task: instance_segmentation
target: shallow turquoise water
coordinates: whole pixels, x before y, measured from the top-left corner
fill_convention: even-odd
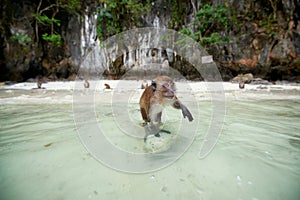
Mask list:
[[[217,144],[211,153],[203,159],[199,159],[199,152],[211,119],[211,107],[210,101],[199,101],[199,113],[200,125],[194,141],[182,157],[171,165],[158,171],[142,174],[129,174],[114,170],[98,161],[87,151],[77,135],[78,127],[74,124],[72,102],[54,103],[45,99],[42,104],[35,101],[24,101],[4,100],[9,95],[0,91],[2,98],[0,109],[0,199],[128,199],[271,199],[299,200],[300,193],[300,99],[279,100],[270,98],[253,100],[241,99],[229,99],[226,103],[226,114],[223,129]],[[96,106],[97,119],[104,129],[118,129],[110,123],[114,115],[108,102]],[[120,146],[125,145],[127,151],[145,151],[143,140],[130,139],[126,140],[127,134],[120,137],[114,131],[110,138]],[[171,110],[169,116],[165,122],[168,129],[174,128],[178,122],[178,114]],[[138,104],[132,104],[130,110],[137,127],[141,121],[138,117]],[[68,99],[70,94],[66,92],[62,92],[59,97]],[[51,93],[40,94],[38,98],[49,97]],[[198,109],[192,105],[191,110]]]

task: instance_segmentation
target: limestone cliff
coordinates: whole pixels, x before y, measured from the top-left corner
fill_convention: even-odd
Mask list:
[[[52,80],[64,79],[70,80],[74,79],[79,66],[84,57],[98,45],[99,41],[122,31],[137,27],[146,27],[153,26],[173,29],[189,35],[202,44],[213,57],[224,80],[228,80],[241,73],[251,73],[256,77],[272,80],[281,80],[300,81],[300,0],[262,0],[258,1],[246,0],[229,0],[223,1],[215,0],[211,1],[189,0],[121,1],[89,1],[75,0],[71,1],[63,0],[38,1],[22,0],[2,0],[0,13],[0,27],[1,31],[0,40],[0,81],[25,81],[40,75]],[[174,55],[174,59],[169,62],[170,66],[178,70],[189,79],[201,80],[201,75],[197,73],[190,64],[178,55]],[[114,60],[110,60],[110,70],[106,70],[102,75],[109,77],[121,77],[130,66],[124,64],[124,59],[119,58]],[[219,16],[208,13],[213,8],[218,8]],[[206,26],[202,20],[208,17]],[[153,49],[153,57],[158,56]],[[129,4],[133,1],[137,4]]]

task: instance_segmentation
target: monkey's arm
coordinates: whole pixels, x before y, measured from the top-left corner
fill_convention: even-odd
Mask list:
[[[193,116],[192,115],[186,106],[182,104],[180,104],[183,116],[185,117],[183,118],[187,117],[189,121],[193,121]]]
[[[175,108],[180,109],[182,110],[182,114],[185,119],[187,117],[189,121],[193,121],[193,117],[192,115],[186,106],[183,104],[177,99],[176,100],[173,104],[174,109]]]

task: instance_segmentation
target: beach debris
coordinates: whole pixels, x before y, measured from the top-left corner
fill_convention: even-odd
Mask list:
[[[47,143],[49,144],[45,144],[44,147],[48,147],[52,145],[54,143]]]

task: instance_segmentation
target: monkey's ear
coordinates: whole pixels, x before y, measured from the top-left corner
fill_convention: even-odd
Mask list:
[[[156,82],[153,80],[152,79],[151,86],[154,92],[156,89]]]

